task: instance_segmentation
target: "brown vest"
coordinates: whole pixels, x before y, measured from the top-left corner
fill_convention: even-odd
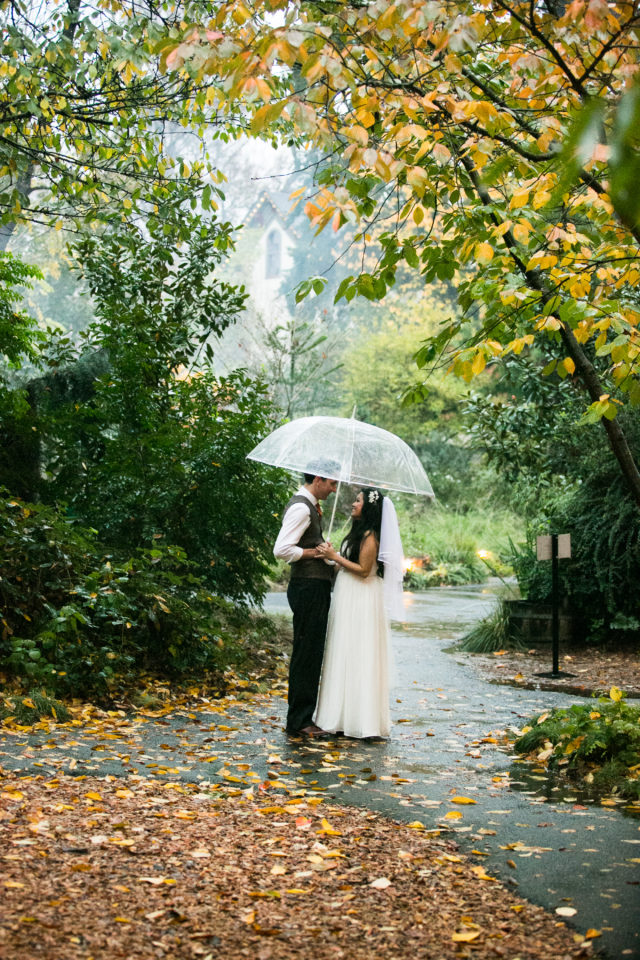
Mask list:
[[[322,532],[320,517],[316,509],[309,499],[302,495],[295,494],[290,500],[285,508],[285,512],[295,503],[303,503],[308,507],[310,516],[310,524],[301,537],[297,545],[303,549],[315,547],[324,540]],[[324,559],[319,558],[315,559],[303,559],[291,563],[291,578],[303,578],[332,580],[332,567],[325,563]]]

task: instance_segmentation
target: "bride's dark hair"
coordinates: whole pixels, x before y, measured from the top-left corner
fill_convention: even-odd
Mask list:
[[[351,527],[342,542],[340,552],[347,558],[357,562],[362,541],[367,534],[373,532],[379,544],[382,518],[382,509],[384,493],[376,488],[364,488],[359,491],[363,496],[363,504],[360,516],[353,519]],[[378,563],[378,575],[383,576],[383,563]]]

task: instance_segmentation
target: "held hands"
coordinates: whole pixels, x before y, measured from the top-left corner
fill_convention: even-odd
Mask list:
[[[323,559],[335,561],[340,557],[336,550],[332,547],[331,543],[328,541],[320,544],[316,547],[317,555]]]

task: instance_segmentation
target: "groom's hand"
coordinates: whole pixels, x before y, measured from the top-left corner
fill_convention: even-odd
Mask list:
[[[310,548],[304,548],[300,559],[317,559],[320,555],[316,546]]]

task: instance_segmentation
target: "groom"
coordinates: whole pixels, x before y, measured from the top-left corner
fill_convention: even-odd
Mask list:
[[[291,563],[291,572],[287,596],[293,615],[293,646],[289,674],[288,707],[286,730],[291,735],[322,736],[322,731],[311,721],[315,708],[322,663],[330,602],[333,568],[322,559],[315,548],[324,541],[322,530],[320,502],[336,491],[338,481],[324,477],[323,472],[335,473],[340,465],[331,461],[318,461],[309,465],[310,472],[304,474],[304,484],[290,500],[285,509],[281,529],[274,547],[274,555]]]

